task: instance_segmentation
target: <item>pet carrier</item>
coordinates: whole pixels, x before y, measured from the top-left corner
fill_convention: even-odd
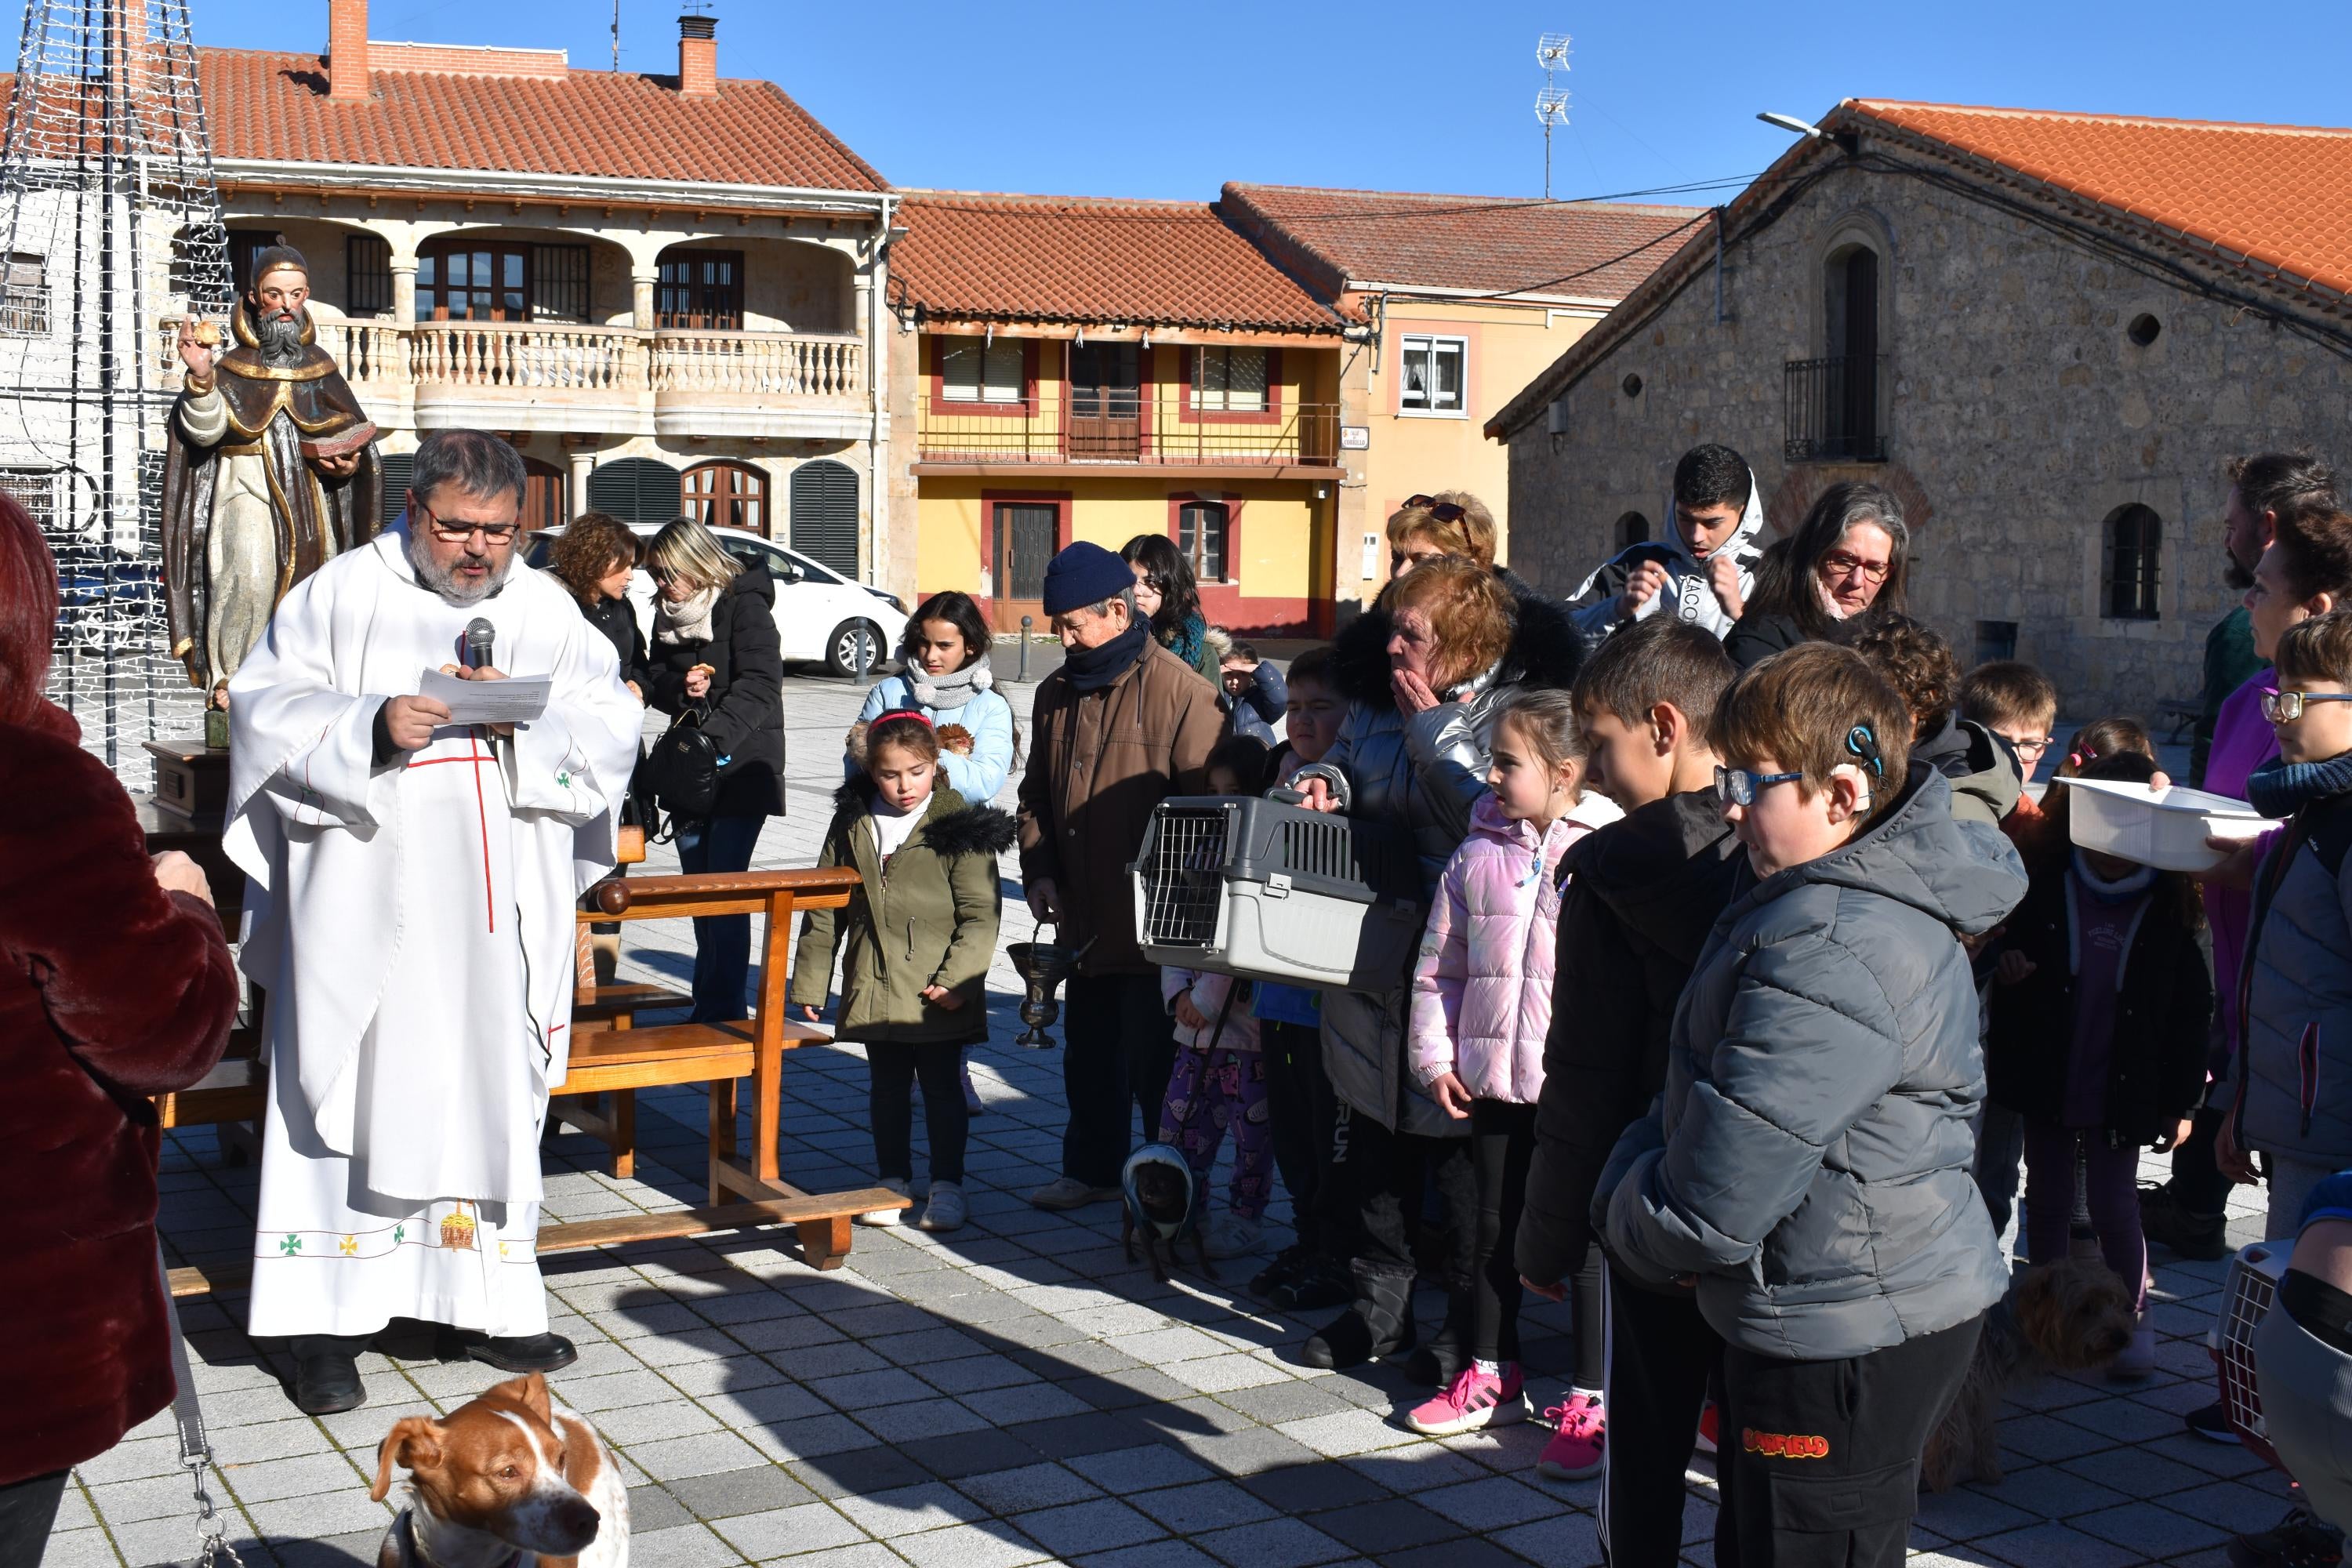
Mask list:
[[[1424,920],[1418,861],[1408,837],[1391,824],[1326,814],[1266,799],[1220,796],[1171,798],[1157,805],[1131,870],[1142,955],[1157,963],[1299,984],[1386,992],[1402,984]]]
[[[2228,1271],[2222,1308],[2209,1336],[2209,1348],[2217,1362],[2222,1402],[2228,1420],[2247,1447],[2280,1469],[2284,1468],[2267,1439],[2258,1393],[2253,1342],[2256,1331],[2271,1308],[2294,1247],[2292,1239],[2252,1244],[2238,1250]]]

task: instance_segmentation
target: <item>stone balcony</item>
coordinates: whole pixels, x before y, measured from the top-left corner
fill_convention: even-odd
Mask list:
[[[353,391],[379,426],[423,429],[466,426],[507,430],[736,438],[860,439],[872,429],[866,345],[855,335],[741,331],[642,330],[625,326],[440,321],[404,327],[390,322],[320,320],[318,340],[337,360]],[[158,323],[167,384],[176,384],[175,318]]]

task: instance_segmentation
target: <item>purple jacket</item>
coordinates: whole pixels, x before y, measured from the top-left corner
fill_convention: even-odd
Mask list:
[[[2218,711],[2203,787],[2211,794],[2243,799],[2247,776],[2279,754],[2274,729],[2261,716],[2260,695],[2273,680],[2273,670],[2267,664],[2228,697]],[[2209,884],[2202,890],[2212,942],[2216,1005],[2227,1053],[2234,1057],[2239,1047],[2238,987],[2240,969],[2252,913],[2252,893]],[[2262,838],[2262,853],[2266,854],[2276,829]]]
[[[1423,1087],[1451,1069],[1477,1099],[1535,1104],[1542,1086],[1544,1045],[1551,1016],[1561,856],[1578,838],[1622,815],[1607,798],[1590,792],[1539,839],[1531,824],[1506,820],[1491,794],[1481,797],[1473,811],[1471,831],[1444,870],[1434,896],[1412,978],[1408,1047],[1411,1072]]]

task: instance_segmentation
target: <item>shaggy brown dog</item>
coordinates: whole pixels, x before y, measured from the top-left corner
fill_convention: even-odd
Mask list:
[[[2021,1274],[2003,1300],[1988,1312],[1973,1361],[1959,1389],[1930,1436],[1922,1461],[1922,1481],[1930,1491],[1942,1492],[1966,1479],[1992,1483],[2002,1479],[1998,1454],[1998,1417],[2009,1389],[2053,1372],[2088,1371],[2105,1364],[2127,1348],[2134,1329],[2133,1293],[2100,1259],[2071,1257],[2060,1262],[2031,1268]]]

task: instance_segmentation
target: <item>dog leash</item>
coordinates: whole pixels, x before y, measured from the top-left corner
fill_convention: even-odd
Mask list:
[[[172,1410],[179,1436],[181,1466],[187,1471],[197,1510],[198,1568],[211,1568],[223,1559],[234,1568],[244,1568],[242,1559],[227,1539],[228,1520],[216,1507],[205,1483],[205,1472],[216,1466],[204,1421],[180,1318],[171,1289],[168,1265],[158,1244],[157,1258],[165,1307],[175,1386]]]

